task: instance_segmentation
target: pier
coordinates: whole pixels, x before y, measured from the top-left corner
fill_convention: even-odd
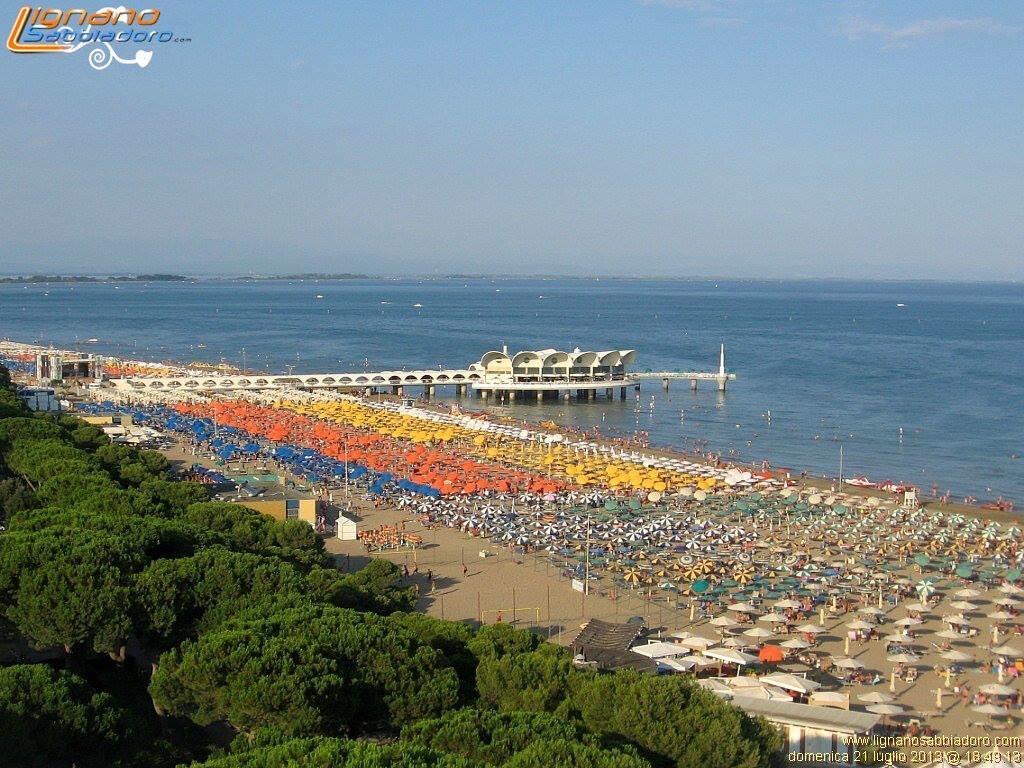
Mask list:
[[[403,396],[407,388],[421,388],[426,397],[434,396],[438,387],[454,387],[456,396],[465,397],[474,394],[479,398],[513,402],[519,398],[541,400],[549,398],[596,400],[601,394],[609,400],[617,395],[624,400],[630,387],[638,391],[644,381],[660,381],[666,390],[672,381],[687,381],[694,390],[702,382],[711,382],[724,393],[728,382],[736,380],[736,374],[726,371],[724,349],[721,345],[718,371],[631,371],[627,369],[635,360],[635,350],[619,350],[597,352],[545,350],[520,352],[510,356],[506,350],[488,352],[477,362],[464,369],[406,370],[272,375],[250,372],[222,375],[188,372],[173,376],[112,378],[109,383],[119,388],[138,391],[186,392],[268,390],[289,388],[386,391]]]

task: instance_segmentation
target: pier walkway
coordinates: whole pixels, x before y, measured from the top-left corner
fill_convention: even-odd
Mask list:
[[[535,375],[524,375],[511,368],[508,372],[492,370],[478,364],[462,369],[414,370],[387,370],[376,372],[313,373],[305,374],[292,373],[278,375],[248,372],[225,375],[186,373],[172,376],[150,377],[132,377],[111,379],[109,383],[120,389],[132,391],[193,392],[289,389],[390,390],[393,394],[404,395],[406,387],[421,388],[426,396],[433,396],[437,387],[453,386],[457,396],[466,396],[472,391],[482,398],[494,397],[513,402],[517,396],[570,398],[574,390],[580,399],[594,399],[602,389],[610,399],[617,388],[621,398],[625,398],[627,387],[638,389],[644,380],[660,380],[667,390],[671,381],[688,381],[694,390],[701,381],[713,381],[719,391],[725,391],[727,382],[735,380],[737,374],[726,372],[723,344],[718,371],[664,371],[628,372],[621,368],[595,374],[592,366],[589,375],[571,372],[567,367],[565,375],[550,375],[540,367]]]

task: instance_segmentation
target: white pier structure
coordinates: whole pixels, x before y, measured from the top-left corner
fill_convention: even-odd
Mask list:
[[[484,399],[491,397],[512,403],[519,397],[541,399],[560,396],[569,401],[575,391],[578,399],[594,400],[602,389],[610,400],[618,389],[623,400],[629,387],[639,390],[643,380],[661,380],[665,390],[673,380],[689,381],[694,390],[702,380],[714,382],[718,390],[724,392],[728,381],[736,380],[736,374],[726,372],[724,350],[721,346],[718,371],[652,371],[638,372],[628,370],[636,356],[635,350],[581,351],[565,352],[553,349],[520,352],[509,356],[507,349],[488,352],[478,361],[463,369],[413,370],[387,370],[376,372],[288,374],[277,375],[248,372],[225,375],[187,373],[171,376],[112,379],[110,383],[122,390],[142,392],[218,392],[298,388],[376,391],[390,389],[393,394],[402,395],[407,387],[421,387],[426,396],[433,396],[437,387],[454,386],[456,395],[462,397],[472,392]]]

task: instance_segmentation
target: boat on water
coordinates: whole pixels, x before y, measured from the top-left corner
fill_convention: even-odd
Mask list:
[[[415,303],[414,305],[413,303],[413,308],[421,308],[424,306],[420,303]]]
[[[861,476],[843,480],[848,484],[859,487],[870,488],[874,488],[878,485],[865,476]]]
[[[317,294],[315,298],[318,299],[324,299],[324,295],[322,294]]]

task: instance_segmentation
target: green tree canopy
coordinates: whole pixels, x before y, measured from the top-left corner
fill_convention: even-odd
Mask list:
[[[0,728],[3,749],[1,763],[22,768],[51,768],[58,765],[104,768],[129,764],[124,761],[126,750],[133,739],[132,724],[124,711],[119,709],[110,694],[93,691],[83,679],[65,671],[56,672],[44,664],[0,667]]]
[[[284,609],[265,616],[241,615],[164,655],[150,685],[154,700],[169,712],[188,717],[203,725],[224,718],[240,729],[274,727],[290,734],[330,734],[361,731],[388,723],[396,725],[440,713],[458,703],[458,677],[436,650],[418,642],[410,632],[386,617],[320,605]]]

